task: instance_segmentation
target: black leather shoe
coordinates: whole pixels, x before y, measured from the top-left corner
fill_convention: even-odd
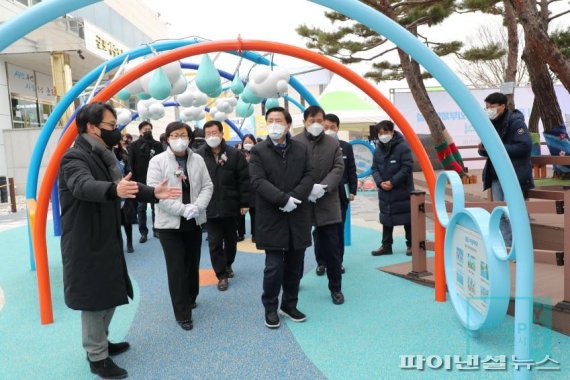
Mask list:
[[[193,322],[190,318],[190,320],[178,321],[177,322],[181,327],[183,329],[187,331],[192,330],[193,328]]]
[[[324,265],[318,265],[316,269],[316,274],[319,276],[323,276],[325,274],[326,268]]]
[[[265,317],[265,323],[266,327],[273,329],[280,327],[280,322],[279,317],[276,311],[272,311],[270,312],[266,312]]]
[[[128,243],[127,246],[127,252],[129,253],[133,253],[134,251],[134,249],[132,243]]]
[[[147,236],[146,234],[142,234],[139,240],[139,243],[145,243],[147,240]]]
[[[159,231],[153,231],[153,237],[158,239],[159,237]]]
[[[130,344],[128,342],[124,342],[114,343],[108,342],[108,351],[109,355],[117,355],[122,353],[126,351],[130,348]]]
[[[232,266],[227,266],[226,269],[226,274],[228,278],[234,278],[234,273],[231,267]]]
[[[128,377],[128,372],[124,369],[119,367],[114,363],[112,359],[108,357],[108,358],[98,361],[89,361],[91,373],[95,374],[104,379],[122,379]]]
[[[228,279],[226,278],[221,278],[218,283],[217,288],[219,291],[226,291],[228,288]]]
[[[375,256],[389,255],[393,254],[392,248],[390,247],[381,246],[380,248],[371,252],[372,255]]]
[[[345,268],[342,264],[341,267],[341,274],[345,274]]]
[[[331,292],[331,294],[332,300],[335,305],[340,305],[344,303],[344,296],[342,292],[340,291],[338,292]]]
[[[412,256],[412,252],[411,248],[407,248],[406,251],[406,256]]]
[[[298,310],[295,306],[295,308],[283,308],[283,307],[280,309],[280,313],[288,317],[295,322],[304,322],[306,319],[306,315]]]

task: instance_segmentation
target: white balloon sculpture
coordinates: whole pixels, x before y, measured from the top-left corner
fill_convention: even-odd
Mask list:
[[[181,113],[181,117],[184,122],[201,120],[205,118],[205,111],[203,106],[199,107],[195,107],[193,106],[191,107],[182,109]]]
[[[249,76],[249,80],[248,85],[257,96],[264,98],[277,98],[287,93],[289,78],[290,80],[290,75],[288,71],[280,66],[275,66],[271,69],[269,66],[263,65],[257,65],[252,70]]]
[[[176,96],[175,100],[183,107],[189,107],[193,106],[196,107],[205,106],[208,100],[208,96],[197,89],[193,88],[190,88],[181,94]]]
[[[237,99],[232,97],[233,98],[222,98],[216,99],[215,106],[210,109],[210,114],[214,120],[222,121],[226,120],[229,114],[232,113],[237,103]]]
[[[117,110],[116,108],[117,116],[117,124],[123,126],[121,125],[126,125],[130,123],[132,114],[130,110],[122,108],[118,108]]]
[[[149,119],[158,120],[165,116],[165,108],[163,104],[154,99],[149,99],[147,100],[140,100],[137,104],[137,111],[141,119]]]

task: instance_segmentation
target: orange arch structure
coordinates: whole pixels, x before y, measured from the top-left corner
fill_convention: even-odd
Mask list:
[[[222,51],[242,51],[249,50],[270,52],[294,57],[308,61],[334,72],[354,84],[369,96],[389,115],[405,136],[417,158],[428,185],[432,202],[434,202],[435,173],[424,148],[410,124],[388,99],[383,96],[378,89],[362,77],[347,67],[327,57],[300,47],[279,43],[257,40],[224,40],[201,43],[183,47],[161,54],[148,60],[117,78],[94,97],[91,102],[105,102],[121,89],[146,73],[177,60],[196,55]],[[32,237],[35,256],[37,273],[41,324],[53,323],[53,316],[46,241],[46,223],[51,191],[59,170],[59,165],[62,157],[77,135],[77,129],[74,122],[62,137],[50,160],[40,187],[36,209],[35,223],[33,225]],[[435,291],[435,301],[445,301],[445,279],[443,255],[443,247],[444,229],[436,218],[435,223]]]

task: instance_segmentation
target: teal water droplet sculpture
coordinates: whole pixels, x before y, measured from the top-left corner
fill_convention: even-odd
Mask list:
[[[164,100],[170,95],[171,87],[170,81],[162,69],[163,68],[157,68],[153,74],[149,82],[148,89],[149,95],[156,99],[160,100]]]
[[[244,85],[242,81],[239,77],[240,76],[236,74],[234,77],[234,78],[230,87],[231,90],[234,94],[239,95],[244,91]]]
[[[219,86],[221,89],[221,79],[219,73],[215,67],[213,63],[207,54],[203,54],[196,76],[196,80],[195,81],[196,85],[201,92],[208,94],[216,92]]]

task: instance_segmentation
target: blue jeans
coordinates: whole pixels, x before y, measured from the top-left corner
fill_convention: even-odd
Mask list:
[[[506,246],[510,247],[512,244],[512,234],[509,219],[502,215],[500,223],[500,230],[503,236]],[[492,195],[494,201],[505,201],[504,193],[499,180],[493,180],[491,190],[492,188]]]

